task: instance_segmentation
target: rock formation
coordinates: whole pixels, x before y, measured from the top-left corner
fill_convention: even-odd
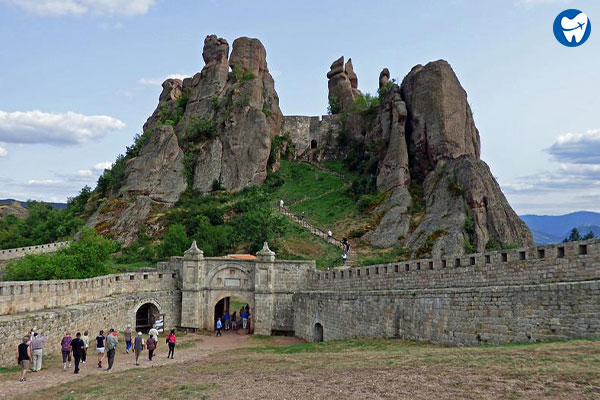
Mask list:
[[[237,191],[249,186],[260,185],[266,178],[272,138],[281,132],[282,116],[273,79],[268,70],[265,49],[259,40],[243,37],[234,40],[230,56],[227,40],[211,35],[206,37],[202,54],[205,64],[201,72],[183,80],[169,79],[164,82],[158,106],[144,125],[145,141],[138,155],[127,161],[125,182],[115,198],[109,199],[91,217],[88,224],[127,243],[135,239],[139,226],[153,227],[152,215],[158,210],[172,206],[189,186],[200,193],[207,193],[217,189]]]
[[[0,219],[5,217],[9,215],[12,215],[18,218],[23,219],[27,218],[29,214],[29,210],[23,206],[20,202],[15,200],[10,203],[4,204],[0,204]]]
[[[361,95],[357,88],[358,84],[357,76],[354,71],[351,59],[344,65],[344,58],[343,56],[333,62],[328,73],[327,72],[329,94],[328,97],[332,115],[351,111],[355,99]]]
[[[241,36],[233,42],[231,52],[227,41],[214,35],[206,36],[202,54],[205,64],[200,72],[184,80],[172,79],[164,81],[158,107],[144,125],[144,135],[124,159],[125,177],[117,192],[102,201],[87,222],[101,232],[110,234],[126,243],[135,240],[139,228],[144,227],[151,232],[161,230],[161,210],[171,207],[187,189],[202,193],[223,189],[237,191],[249,186],[260,185],[266,178],[268,168],[277,169],[278,160],[269,160],[272,139],[278,135],[289,134],[299,159],[316,161],[354,157],[363,165],[362,180],[387,197],[374,211],[378,216],[377,225],[363,237],[378,247],[406,246],[417,256],[456,254],[512,245],[527,246],[532,244],[532,234],[510,207],[488,167],[480,158],[480,139],[465,92],[449,64],[442,60],[414,67],[399,86],[391,77],[387,67],[379,74],[379,92],[376,98],[363,96],[358,89],[358,78],[350,58],[345,64],[343,56],[333,62],[327,75],[331,115],[325,118],[296,116],[287,118],[284,124],[273,79],[268,70],[265,49],[259,40]]]

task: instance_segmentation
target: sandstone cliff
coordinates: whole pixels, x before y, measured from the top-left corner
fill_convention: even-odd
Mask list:
[[[27,218],[29,214],[29,210],[23,206],[20,202],[16,201],[6,204],[0,204],[0,218],[3,218],[9,215],[12,215],[18,218],[23,219]]]
[[[282,117],[273,79],[268,70],[265,49],[259,40],[243,37],[234,40],[230,55],[228,41],[214,35],[206,36],[202,53],[205,63],[202,71],[185,80],[171,79],[164,82],[158,106],[145,123],[139,151],[126,158],[125,179],[117,193],[113,193],[91,216],[87,223],[103,233],[108,234],[126,243],[133,242],[141,226],[152,232],[162,228],[155,217],[163,209],[171,207],[188,187],[202,194],[221,189],[237,191],[249,186],[261,184],[266,178],[272,138],[281,131]]]
[[[455,254],[512,246],[529,246],[533,244],[532,235],[527,227],[511,208],[486,164],[480,160],[480,139],[465,92],[449,64],[442,60],[415,66],[399,85],[390,79],[390,72],[386,67],[379,76],[379,96],[375,98],[362,95],[357,86],[358,80],[350,62],[345,65],[342,57],[333,63],[327,75],[331,118],[306,121],[299,117],[284,117],[284,131],[290,132],[298,154],[301,158],[318,162],[333,158],[343,159],[354,158],[362,159],[366,167],[362,172],[378,191],[387,193],[386,200],[374,210],[380,217],[376,227],[365,236],[373,245],[386,248],[398,245],[408,247],[415,256]]]

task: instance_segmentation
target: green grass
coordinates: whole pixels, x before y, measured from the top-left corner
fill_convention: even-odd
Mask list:
[[[17,365],[18,366],[6,367],[0,367],[0,374],[5,373],[11,373],[16,372],[21,370],[21,367]]]
[[[340,249],[311,234],[306,230],[294,222],[286,221],[285,231],[283,235],[278,238],[276,243],[277,247],[277,259],[284,260],[315,260],[318,269],[325,269],[335,267],[341,265],[341,253]]]
[[[323,164],[330,170],[341,174],[349,179],[359,179],[360,175],[354,171],[350,171],[347,169],[343,160],[325,160]]]
[[[126,263],[121,263],[113,262],[111,266],[114,269],[119,272],[125,272],[136,271],[145,268],[151,268],[155,267],[155,263],[148,261],[136,261],[138,262]]]
[[[273,193],[273,200],[283,199],[285,203],[295,214],[300,215],[304,211],[308,221],[323,229],[335,228],[335,223],[356,213],[356,207],[354,199],[346,193],[347,185],[344,180],[330,173],[322,171],[311,165],[302,163],[293,163],[282,159],[280,170],[276,173],[284,179],[285,183]]]

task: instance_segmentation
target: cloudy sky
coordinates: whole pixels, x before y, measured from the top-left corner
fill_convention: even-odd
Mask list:
[[[0,75],[0,198],[64,201],[86,184],[94,185],[99,174],[132,140],[156,105],[162,80],[171,76],[189,76],[203,68],[201,53],[204,36],[214,33],[231,41],[242,35],[260,38],[265,46],[284,114],[318,115],[325,113],[327,100],[326,73],[331,62],[342,54],[352,58],[362,92],[375,92],[380,69],[386,67],[400,81],[413,65],[443,58],[450,62],[468,93],[482,141],[482,158],[487,161],[517,213],[558,214],[582,209],[600,211],[600,30],[593,31],[587,43],[578,48],[567,48],[556,42],[552,32],[553,19],[565,8],[579,8],[600,25],[600,3],[596,0],[475,0],[350,2],[346,1],[306,0],[302,2],[229,0],[0,0],[0,44],[3,52]]]

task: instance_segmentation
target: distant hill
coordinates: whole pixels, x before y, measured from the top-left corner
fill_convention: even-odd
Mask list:
[[[587,232],[592,231],[596,237],[600,237],[600,213],[585,211],[556,216],[542,215],[522,215],[521,217],[533,233],[535,243],[539,245],[560,242],[569,235],[570,231],[575,227],[578,229],[581,235],[585,235]]]
[[[25,201],[21,201],[13,199],[0,199],[0,204],[11,204],[15,202],[20,203],[22,207],[27,207],[27,202]],[[64,209],[68,206],[67,205],[66,203],[43,202],[44,203],[49,204],[52,208],[57,209]]]

